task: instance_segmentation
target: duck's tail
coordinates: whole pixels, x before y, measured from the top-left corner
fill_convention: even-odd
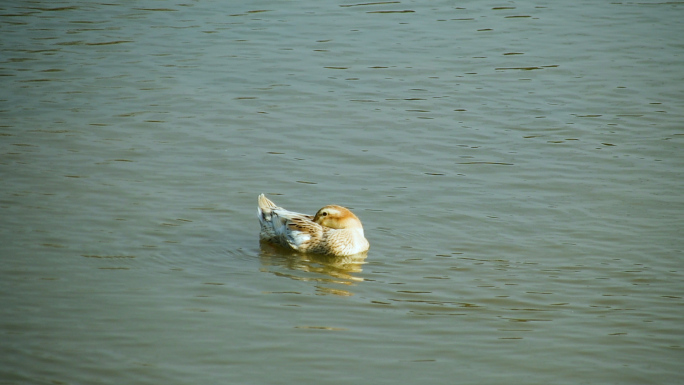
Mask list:
[[[276,208],[277,206],[263,194],[260,194],[258,198],[258,216],[260,220],[264,220],[268,221],[271,219],[271,215],[272,209]]]

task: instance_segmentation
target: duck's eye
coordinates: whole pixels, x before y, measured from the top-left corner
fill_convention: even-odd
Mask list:
[[[321,216],[326,216],[329,214],[327,212],[323,212],[322,211]]]

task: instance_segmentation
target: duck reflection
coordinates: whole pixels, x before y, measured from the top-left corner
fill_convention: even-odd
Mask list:
[[[296,280],[348,285],[352,285],[365,280],[355,274],[362,272],[362,266],[365,262],[367,254],[366,252],[350,256],[330,256],[314,254],[306,254],[298,253],[261,241],[260,261],[262,266],[260,270],[266,272]],[[345,290],[327,288],[318,286],[317,289],[323,294],[354,295]]]

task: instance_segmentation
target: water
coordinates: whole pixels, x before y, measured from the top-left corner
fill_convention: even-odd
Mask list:
[[[0,301],[0,382],[9,384],[294,383],[336,384],[371,380],[375,383],[682,383],[683,323],[684,108],[683,9],[677,2],[507,2],[467,1],[352,3],[316,2],[154,2],[117,3],[16,1],[3,3],[0,12]],[[311,213],[330,202],[351,207],[363,221],[371,247],[366,261],[335,261],[287,254],[258,246],[255,197],[262,192],[287,209]]]

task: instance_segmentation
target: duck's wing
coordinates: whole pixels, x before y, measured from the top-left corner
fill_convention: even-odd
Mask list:
[[[289,218],[283,225],[282,240],[294,250],[302,251],[306,251],[314,244],[318,243],[322,239],[324,230],[323,226],[313,222],[313,217],[309,215],[299,214]]]
[[[258,217],[261,227],[260,236],[261,240],[279,244],[297,249],[302,244],[307,242],[310,238],[308,231],[321,226],[313,222],[313,216],[290,211],[278,206],[262,194],[258,197]]]

